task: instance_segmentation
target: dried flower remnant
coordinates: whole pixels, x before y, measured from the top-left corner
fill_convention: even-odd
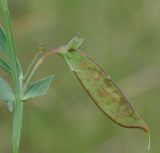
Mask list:
[[[149,129],[147,125],[139,115],[134,110],[130,104],[116,84],[114,83],[109,75],[103,71],[103,69],[92,60],[84,53],[81,51],[77,49],[71,49],[71,50],[64,52],[58,52],[64,59],[70,68],[74,73],[81,84],[95,103],[102,111],[105,115],[106,115],[112,120],[119,125],[128,128],[137,128],[141,129],[146,132],[149,133]]]

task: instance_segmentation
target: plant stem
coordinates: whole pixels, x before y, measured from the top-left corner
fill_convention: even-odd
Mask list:
[[[12,137],[13,149],[13,153],[18,153],[20,141],[21,129],[22,125],[23,109],[23,104],[21,101],[20,103],[16,103],[14,110],[13,119],[13,133]]]
[[[24,76],[24,82],[32,70],[33,67],[36,62],[39,58],[43,52],[41,51],[42,52],[38,52],[34,57],[26,72]]]
[[[16,56],[14,44],[13,38],[11,25],[10,20],[8,5],[7,0],[0,0],[2,13],[2,17],[4,22],[4,27],[6,35],[8,51],[8,55],[9,63],[11,67],[12,78],[15,89],[14,88],[15,94],[15,98],[13,120],[13,133],[12,137],[13,149],[13,153],[18,153],[19,144],[20,140],[21,129],[22,121],[23,107],[23,103],[21,103],[20,98],[21,92],[19,78],[19,71]]]
[[[41,56],[39,60],[37,60],[37,62],[32,64],[33,68],[32,66],[32,71],[30,71],[30,72],[27,78],[26,78],[23,90],[23,94],[25,94],[26,90],[31,79],[34,74],[38,68],[44,61],[46,59],[50,56],[55,54],[59,51],[61,50],[65,50],[65,48],[66,47],[63,46],[59,47],[47,52],[42,56]],[[33,65],[34,64],[36,65]]]

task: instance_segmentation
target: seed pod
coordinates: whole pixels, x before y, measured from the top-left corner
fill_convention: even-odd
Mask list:
[[[114,83],[109,75],[103,71],[103,69],[92,60],[85,54],[81,51],[76,49],[71,49],[71,50],[64,52],[59,52],[59,53],[65,60],[70,68],[74,73],[81,84],[95,103],[101,110],[105,115],[106,115],[112,120],[119,125],[128,128],[138,128],[143,130],[148,133],[149,132],[149,128],[148,127],[141,117],[136,113],[123,94],[116,84]]]

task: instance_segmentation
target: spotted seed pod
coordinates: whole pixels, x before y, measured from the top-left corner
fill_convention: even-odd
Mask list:
[[[122,92],[117,85],[116,85],[108,74],[104,72],[104,70],[91,59],[83,52],[77,49],[71,49],[71,50],[64,52],[59,52],[59,53],[64,59],[69,67],[74,73],[77,78],[90,97],[92,98],[95,103],[105,115],[106,115],[113,121],[119,125],[123,127],[130,128],[138,128],[143,130],[148,133],[149,133],[149,129],[147,125],[139,115],[134,110]]]

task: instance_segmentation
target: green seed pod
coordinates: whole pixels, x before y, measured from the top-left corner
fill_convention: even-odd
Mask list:
[[[119,125],[123,127],[130,128],[138,128],[143,130],[148,133],[149,133],[149,129],[148,127],[141,117],[136,113],[123,94],[116,84],[112,81],[111,77],[106,73],[105,73],[103,69],[87,56],[86,54],[79,50],[75,49],[71,49],[71,50],[64,52],[58,52],[58,54],[62,56],[67,63],[70,68],[74,73],[81,84],[95,103],[102,111],[105,115],[106,115],[112,120]]]

